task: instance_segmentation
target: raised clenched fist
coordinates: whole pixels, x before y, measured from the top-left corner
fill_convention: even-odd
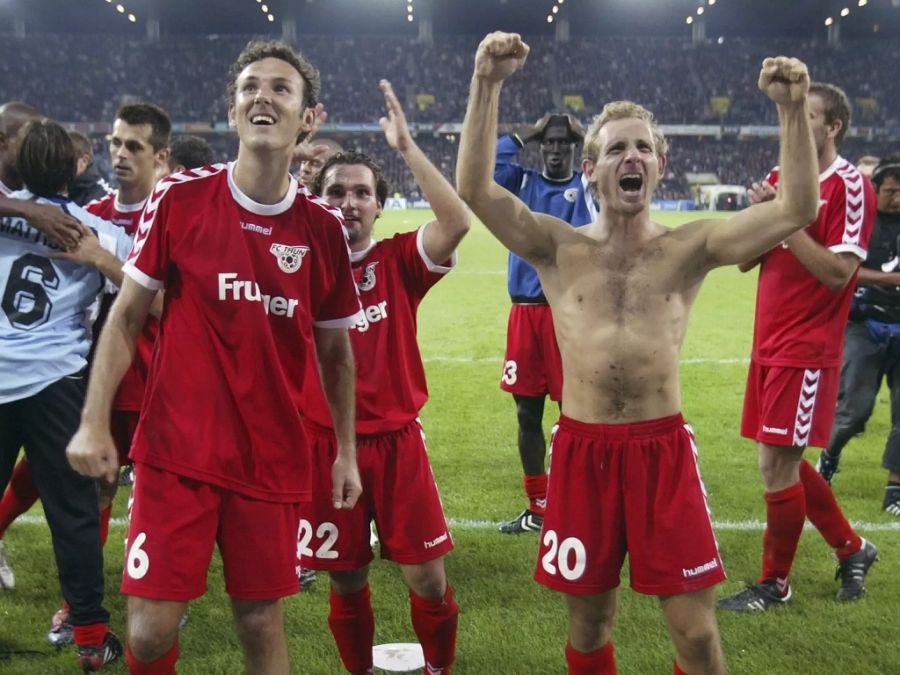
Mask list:
[[[524,65],[530,49],[519,34],[498,32],[494,32],[487,35],[480,44],[476,53],[475,64],[475,76],[496,83],[504,81]]]
[[[758,81],[759,88],[771,99],[776,103],[781,104],[799,103],[805,99],[809,90],[810,80],[806,64],[795,58],[779,56],[766,58],[763,62]]]

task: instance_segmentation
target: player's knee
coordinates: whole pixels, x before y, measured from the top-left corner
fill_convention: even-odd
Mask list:
[[[442,598],[446,592],[447,586],[447,580],[442,557],[440,559],[419,565],[406,565],[402,566],[404,577],[410,590],[421,598],[436,599]]]
[[[137,660],[145,663],[149,663],[163,657],[174,645],[176,637],[159,630],[149,622],[144,622],[129,620],[127,632],[127,640],[130,651]]]
[[[251,643],[264,644],[283,633],[283,622],[281,609],[277,602],[270,603],[254,603],[249,606],[237,607],[235,613],[235,622],[239,635],[244,643]]]
[[[368,580],[368,566],[356,570],[348,571],[333,571],[329,573],[332,587],[338,595],[347,595],[355,593],[361,590],[366,584]]]
[[[708,663],[714,660],[719,648],[718,632],[715,626],[702,622],[690,622],[683,626],[671,626],[672,630],[675,635],[675,642],[680,655],[690,662],[695,663],[701,662]]]
[[[526,433],[538,433],[543,434],[542,422],[543,418],[544,397],[531,397],[515,396],[517,411],[517,415],[519,430]]]

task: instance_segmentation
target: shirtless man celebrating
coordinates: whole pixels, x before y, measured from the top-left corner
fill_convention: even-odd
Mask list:
[[[679,356],[690,308],[708,271],[718,266],[740,263],[768,249],[816,218],[818,200],[816,158],[807,112],[808,71],[802,62],[782,57],[764,60],[758,87],[779,106],[782,182],[777,200],[745,210],[728,221],[702,220],[671,230],[650,220],[650,198],[666,164],[666,143],[648,111],[628,101],[607,104],[585,135],[583,170],[602,207],[597,221],[577,230],[551,216],[535,213],[492,180],[499,97],[503,81],[524,65],[529,49],[517,34],[492,33],[479,45],[460,147],[457,182],[459,193],[502,244],[535,266],[552,310],[563,363],[563,409],[554,449],[536,580],[566,594],[569,612],[569,642],[566,651],[570,674],[616,673],[611,638],[620,568],[628,552],[633,589],[659,597],[677,653],[675,673],[723,673],[724,665],[714,613],[714,585],[725,579],[697,466],[693,434],[680,415]]]

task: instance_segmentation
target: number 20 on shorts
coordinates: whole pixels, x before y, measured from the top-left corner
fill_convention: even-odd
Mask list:
[[[586,550],[584,544],[578,539],[574,537],[569,537],[560,542],[557,532],[553,530],[543,532],[543,545],[548,549],[541,559],[541,565],[548,574],[561,576],[568,581],[575,581],[583,576],[586,566]]]

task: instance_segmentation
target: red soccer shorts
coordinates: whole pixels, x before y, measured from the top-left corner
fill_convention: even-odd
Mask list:
[[[502,390],[521,396],[536,397],[548,395],[555,401],[560,401],[562,394],[562,367],[561,358],[555,335],[550,307],[544,304],[536,305],[512,304],[507,329],[507,344],[504,364],[500,385]]]
[[[697,447],[690,428],[679,413],[663,419],[628,424],[587,424],[562,416],[552,447],[547,504],[535,580],[553,589],[573,595],[601,594],[618,586],[624,558],[628,553],[632,589],[648,595],[670,595],[696,591],[719,583],[726,579],[697,462]]]
[[[241,600],[272,600],[295,593],[299,590],[295,541],[299,516],[299,504],[268,502],[251,499],[235,492],[158,469],[143,463],[136,463],[135,480],[129,507],[130,516],[122,590],[123,594],[159,600],[188,601],[203,596],[214,545],[218,544],[223,563],[226,590],[231,597]]]
[[[113,410],[111,417],[111,432],[118,454],[119,466],[127,466],[130,462],[129,453],[133,437],[141,414],[137,411],[121,410]]]
[[[840,380],[839,368],[810,369],[772,366],[763,366],[751,360],[744,403],[741,436],[769,444],[780,446],[815,447],[824,448],[828,446],[833,423]]]
[[[351,571],[366,566],[374,558],[370,544],[370,522],[374,520],[378,531],[382,558],[403,564],[420,564],[438,558],[452,550],[453,544],[427,454],[424,435],[420,423],[416,420],[398,431],[374,436],[359,436],[357,442],[357,459],[362,481],[363,492],[355,508],[349,511],[337,510],[333,507],[331,467],[336,456],[336,444],[332,430],[306,424],[313,460],[313,498],[311,504],[302,506],[298,546],[301,567],[320,570]]]

